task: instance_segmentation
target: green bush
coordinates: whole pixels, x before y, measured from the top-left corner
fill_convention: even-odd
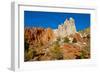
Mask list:
[[[63,59],[63,56],[62,55],[60,46],[56,43],[57,44],[53,44],[53,45],[50,49],[51,54],[53,59]]]
[[[26,50],[24,53],[25,61],[28,61],[34,58],[36,54],[36,51],[32,48],[33,49],[29,49],[28,53]]]
[[[70,41],[68,37],[64,37],[63,40],[64,38],[64,43],[69,43],[69,41]]]

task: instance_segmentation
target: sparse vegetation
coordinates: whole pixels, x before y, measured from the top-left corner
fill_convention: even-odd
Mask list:
[[[64,37],[63,40],[64,38],[64,43],[69,43],[69,41],[70,41],[68,37]]]
[[[29,42],[28,44],[25,40],[24,43],[24,47],[25,49],[23,50],[28,52],[29,44]]]
[[[55,44],[52,44],[54,45],[50,48],[50,52],[51,54],[53,59],[63,59],[63,57],[61,51],[60,45],[56,42]]]
[[[25,58],[25,61],[31,60],[33,56],[33,52],[31,48],[27,53],[25,50],[25,56],[24,54]]]
[[[50,35],[52,35],[52,31],[50,31],[51,34],[48,34],[48,31],[47,34],[45,30],[45,34],[46,34],[48,35],[43,35],[44,31],[44,29],[39,29],[41,28],[37,29],[42,32],[38,34],[38,36],[34,34],[36,34],[35,32],[32,36],[32,32],[31,34],[30,32],[27,28],[28,32],[26,33],[29,35],[24,35],[25,38],[24,43],[24,60],[25,62],[30,61],[34,61],[49,60],[59,60],[74,59],[86,59],[90,58],[90,37],[91,39],[90,34],[90,28],[88,28],[85,30],[77,32],[77,34],[75,35],[80,34],[82,35],[82,37],[79,35],[77,36],[72,35],[71,38],[72,38],[72,42],[70,44],[70,40],[69,38],[70,36],[62,37],[64,38],[59,37],[58,36],[56,41],[52,41],[53,37],[54,36],[50,37]],[[33,37],[34,35],[34,39],[33,41]],[[36,28],[35,31],[36,33]]]

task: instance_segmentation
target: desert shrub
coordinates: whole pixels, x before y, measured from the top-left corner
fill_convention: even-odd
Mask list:
[[[88,52],[90,52],[90,44],[89,44],[82,49],[86,50]]]
[[[60,46],[59,41],[57,40],[53,42],[52,45],[53,46]]]
[[[30,44],[26,42],[26,41],[25,39],[24,45],[24,49],[27,53],[28,51],[29,45]]]
[[[84,53],[82,52],[84,51],[81,51],[79,56],[76,56],[76,59],[84,59],[85,57]]]
[[[63,59],[63,56],[61,52],[61,49],[58,43],[57,43],[53,44],[54,45],[50,48],[50,52],[51,54],[53,59]]]
[[[57,41],[61,41],[61,38],[59,37],[58,36]]]
[[[84,59],[84,53],[82,51],[80,54],[80,59]]]
[[[77,43],[77,41],[75,37],[72,42],[75,43]]]
[[[80,56],[78,56],[78,59],[85,59],[90,58],[90,55],[88,51],[84,49],[80,52]]]
[[[28,61],[32,59],[33,55],[32,51],[33,52],[34,51],[30,50],[27,52],[25,50],[25,61]]]
[[[30,47],[28,53],[26,50],[24,53],[25,61],[28,61],[34,58],[37,52],[32,48],[30,50]]]
[[[64,38],[64,43],[69,43],[69,41],[70,41],[68,37],[64,37],[63,40]]]

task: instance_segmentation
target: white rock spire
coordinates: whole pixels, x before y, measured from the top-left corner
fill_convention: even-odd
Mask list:
[[[76,29],[75,25],[75,21],[72,17],[68,20],[67,18],[64,22],[64,23],[58,26],[58,29],[56,29],[57,33],[56,35],[60,37],[65,37],[65,36],[73,34],[77,32]]]

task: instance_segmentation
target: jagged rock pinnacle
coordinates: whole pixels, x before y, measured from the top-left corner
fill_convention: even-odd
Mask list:
[[[70,17],[69,21],[66,17],[66,19],[63,24],[59,25],[57,30],[59,38],[60,37],[64,37],[68,35],[70,35],[76,33],[76,29],[75,22],[74,18]]]

